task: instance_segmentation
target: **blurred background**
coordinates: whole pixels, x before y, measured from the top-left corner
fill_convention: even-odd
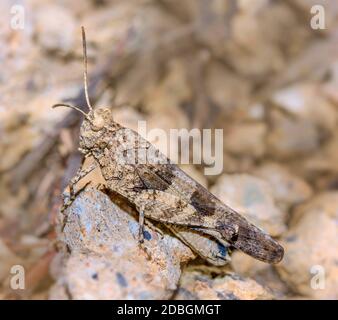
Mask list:
[[[149,128],[222,128],[224,133],[223,173],[217,176],[203,176],[203,166],[186,165],[183,169],[228,204],[241,212],[281,242],[286,250],[285,259],[277,266],[268,266],[235,251],[230,267],[231,271],[251,279],[268,289],[276,299],[292,298],[338,299],[338,235],[337,230],[338,208],[338,3],[334,1],[308,0],[276,1],[270,0],[135,0],[123,1],[113,0],[59,1],[43,0],[2,0],[0,6],[0,299],[47,299],[58,276],[55,247],[57,215],[61,202],[60,194],[83,161],[77,150],[81,115],[62,108],[53,110],[50,106],[61,101],[69,101],[86,109],[83,88],[81,25],[86,27],[89,65],[90,95],[93,105],[112,106],[115,121],[137,130],[137,120],[146,120]],[[11,266],[24,265],[26,272],[26,290],[10,291]]]

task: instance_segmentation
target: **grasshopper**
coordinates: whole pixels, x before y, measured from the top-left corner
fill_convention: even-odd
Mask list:
[[[204,248],[199,248],[199,244],[203,243],[203,234],[214,239],[225,248],[232,247],[238,249],[259,260],[269,263],[277,263],[283,258],[284,250],[274,239],[257,227],[249,222],[241,215],[221,201],[174,164],[148,141],[141,137],[138,133],[115,122],[110,108],[105,107],[93,108],[88,95],[86,42],[85,31],[82,26],[82,33],[84,64],[84,85],[86,101],[89,110],[88,114],[78,107],[70,104],[60,103],[52,107],[58,107],[62,106],[72,108],[83,114],[84,118],[80,130],[80,150],[86,157],[90,156],[96,161],[86,169],[80,168],[77,174],[69,182],[70,194],[69,200],[65,202],[64,208],[70,205],[75,197],[74,185],[91,171],[99,167],[108,189],[118,194],[134,205],[139,215],[139,241],[143,242],[143,227],[146,219],[165,225],[198,254],[209,261],[221,265],[228,258],[218,256],[214,252],[209,255]]]

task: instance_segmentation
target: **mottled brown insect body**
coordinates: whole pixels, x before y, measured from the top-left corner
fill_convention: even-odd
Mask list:
[[[85,116],[80,133],[80,150],[87,156],[92,156],[96,163],[85,171],[80,171],[76,177],[70,182],[71,200],[74,196],[73,184],[96,167],[100,167],[108,189],[123,196],[130,202],[134,204],[140,215],[140,238],[142,239],[142,227],[145,218],[165,224],[195,251],[216,264],[222,264],[217,257],[209,257],[197,247],[202,238],[198,234],[204,234],[217,240],[221,243],[237,248],[257,259],[270,263],[277,263],[283,258],[283,248],[272,238],[222,202],[178,167],[172,163],[150,143],[133,130],[123,127],[114,121],[109,108],[99,108],[93,110],[86,93],[87,102],[90,110]],[[84,30],[83,36],[85,59],[85,90],[87,87],[86,54]],[[74,108],[75,106],[65,105]]]

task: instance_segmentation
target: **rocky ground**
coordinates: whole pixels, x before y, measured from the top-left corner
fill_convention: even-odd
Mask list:
[[[81,6],[76,2],[43,0],[3,0],[0,4],[0,152],[0,299],[326,299],[338,299],[338,125],[338,6],[335,1],[305,0],[285,1],[179,0],[82,1]],[[183,169],[223,201],[278,240],[286,250],[282,263],[272,266],[255,260],[239,252],[232,252],[230,264],[215,267],[198,257],[165,228],[146,228],[144,249],[137,245],[137,216],[114,197],[91,185],[81,192],[65,215],[60,214],[61,195],[83,160],[77,150],[80,118],[78,113],[63,109],[51,109],[52,104],[62,101],[70,101],[85,108],[80,25],[86,26],[89,64],[90,95],[94,105],[111,106],[115,121],[136,130],[139,120],[146,120],[148,129],[195,128],[223,129],[223,172],[218,175],[204,175],[203,165],[182,165]],[[325,9],[325,30],[311,29],[311,6],[321,3]],[[25,290],[11,290],[11,267],[22,264],[25,270]],[[90,181],[103,182],[99,172],[93,172],[78,188]],[[23,29],[16,23],[22,8],[24,15]],[[163,143],[154,139],[152,143],[165,152]],[[212,250],[216,243],[208,242]]]

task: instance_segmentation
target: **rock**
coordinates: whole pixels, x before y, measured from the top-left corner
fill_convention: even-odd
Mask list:
[[[275,47],[282,48],[283,56],[291,59],[302,51],[307,45],[307,41],[313,38],[312,29],[308,27],[308,25],[301,22],[299,18],[299,13],[291,6],[284,2],[277,2],[273,3],[269,3],[258,14],[256,10],[256,20],[259,15],[258,22],[260,26],[261,36],[266,43],[269,43]],[[251,1],[249,0],[245,0],[248,4],[249,10],[252,10]],[[289,66],[285,64],[284,68],[278,71],[282,72]]]
[[[80,194],[69,208],[65,211],[66,217],[64,223],[63,233],[59,235],[70,253],[61,252],[65,260],[61,271],[51,295],[51,299],[64,298],[65,289],[68,293],[68,298],[77,299],[166,299],[170,298],[177,286],[181,274],[180,265],[195,257],[190,249],[178,240],[166,234],[162,236],[158,233],[145,226],[144,237],[145,235],[144,249],[138,245],[138,223],[135,218],[112,203],[108,196],[94,189],[88,189]]]
[[[334,107],[320,92],[320,86],[312,83],[304,83],[291,86],[278,91],[273,95],[272,100],[277,106],[296,117],[310,122],[314,124],[318,127],[332,132],[335,129],[337,121],[337,113]]]
[[[23,155],[27,153],[37,141],[38,134],[35,131],[27,122],[29,117],[27,114],[15,112],[12,112],[5,118],[3,127],[0,123],[0,147],[2,151],[7,156],[1,157],[0,162],[0,172],[6,171],[12,168],[22,159]],[[20,141],[23,143],[18,143]]]
[[[338,253],[337,249],[338,245],[337,229],[338,209],[338,192],[328,192],[317,196],[312,200],[297,209],[290,224],[290,229],[283,237],[281,243],[285,249],[285,257],[277,267],[278,272],[284,281],[297,293],[311,298],[320,299],[338,299]]]
[[[247,109],[247,116],[249,120],[255,120],[264,121],[265,119],[266,112],[265,111],[265,107],[263,104],[259,103],[253,103],[255,104],[250,104]]]
[[[273,110],[270,115],[271,128],[268,132],[267,139],[267,150],[271,156],[278,159],[282,159],[306,155],[318,149],[320,144],[320,136],[315,124],[307,120],[299,118],[292,118],[283,114],[283,113],[278,110]]]
[[[10,249],[0,237],[0,282],[3,283],[7,278],[7,283],[10,275],[10,271],[13,265],[22,264],[22,259],[21,259],[13,253]]]
[[[330,79],[324,83],[320,86],[321,92],[324,96],[336,106],[338,105],[338,93],[336,89],[338,84],[338,61],[334,61],[330,66],[328,71],[330,74]]]
[[[261,157],[265,152],[265,139],[267,131],[267,127],[265,123],[248,123],[246,124],[236,124],[227,128],[224,133],[224,147],[226,151],[231,153],[235,155],[257,157]]]
[[[17,83],[19,79],[21,81],[23,71],[32,63],[32,52],[34,52],[34,47],[32,39],[32,19],[34,16],[34,12],[31,2],[16,2],[12,0],[3,0],[0,4],[0,10],[2,13],[2,18],[0,22],[0,60],[2,65],[7,67],[2,70],[0,77],[1,87],[0,114],[3,106],[3,100],[6,100],[8,86],[8,82],[12,82],[16,86],[16,90],[22,85]],[[12,98],[11,94],[8,98]]]
[[[244,277],[248,277],[271,291],[276,298],[281,299],[289,296],[289,287],[281,279],[274,266],[268,264],[255,259],[253,259],[249,256],[239,251],[237,251],[232,254],[231,259],[231,266],[234,272]]]
[[[222,175],[217,182],[211,189],[212,194],[213,193],[226,204],[245,216],[250,221],[267,232],[272,236],[279,236],[284,232],[286,228],[284,223],[285,217],[284,213],[275,205],[272,191],[270,186],[266,181],[246,174],[236,174],[232,175]]]
[[[184,61],[178,59],[171,61],[168,65],[168,70],[166,75],[162,81],[154,87],[149,89],[145,99],[145,106],[146,110],[153,113],[155,112],[157,113],[168,112],[172,113],[171,109],[175,109],[180,106],[180,104],[191,99],[191,89],[188,81],[188,77],[186,73],[186,69],[184,65]],[[176,118],[176,121],[180,121],[180,118]]]
[[[314,175],[316,173],[324,173],[328,172],[337,173],[338,171],[338,150],[337,146],[338,142],[338,129],[332,137],[321,149],[321,151],[313,154],[305,159],[304,163],[299,164],[299,171],[304,170],[306,174],[310,175]]]
[[[153,62],[149,56],[142,57],[143,61],[136,65],[122,78],[117,81],[115,91],[114,93],[115,97],[113,101],[115,105],[123,107],[117,107],[116,110],[117,111],[125,109],[126,105],[135,106],[140,106],[145,98],[146,93],[154,87],[157,79],[156,68],[153,63]]]
[[[215,53],[222,55],[222,49],[224,45],[228,40],[233,30],[232,29],[230,23],[237,10],[237,4],[216,0],[211,0],[207,2],[196,2],[196,11],[197,15],[193,21],[196,26],[196,30],[195,35],[198,42],[203,44],[203,47],[206,47],[210,49]]]
[[[228,113],[238,110],[238,108],[241,108],[249,103],[249,96],[251,88],[249,83],[246,79],[239,76],[235,73],[228,70],[223,64],[214,62],[207,66],[205,78],[206,91],[211,100],[223,110]]]
[[[170,11],[174,13],[180,17],[184,19],[191,19],[195,18],[196,20],[198,13],[198,7],[199,3],[194,0],[187,0],[183,2],[179,0],[163,0],[163,4],[164,3],[166,7],[168,7]]]
[[[45,50],[58,51],[65,55],[74,49],[75,37],[78,34],[77,25],[75,18],[70,10],[63,6],[57,5],[44,5],[37,8],[37,14],[35,15],[36,21],[36,31],[38,42]],[[63,31],[67,30],[67,32]]]
[[[335,219],[337,218],[338,214],[337,208],[338,206],[336,202],[338,195],[338,191],[334,191],[330,192],[320,193],[309,201],[299,206],[295,211],[292,216],[291,224],[296,223],[309,211],[313,209],[320,211],[322,211],[330,217],[330,218]]]
[[[310,198],[313,193],[312,189],[306,182],[296,175],[290,171],[284,166],[277,163],[267,162],[259,167],[253,171],[253,174],[263,179],[268,182],[272,191],[275,201],[280,205],[282,210],[287,209],[291,206],[301,203]]]
[[[28,188],[26,186],[22,186],[15,194],[10,190],[9,185],[9,177],[0,180],[0,214],[2,217],[13,218],[17,217],[21,214],[23,214],[26,212],[22,209],[27,201],[29,201],[30,195]]]
[[[231,39],[218,44],[218,46],[223,45],[224,49],[222,59],[225,55],[227,63],[240,74],[252,79],[258,80],[270,73],[275,72],[281,69],[285,63],[284,58],[280,49],[272,40],[267,37],[265,30],[275,26],[276,22],[269,19],[260,20],[264,15],[264,11],[267,11],[265,16],[268,16],[269,11],[264,7],[262,11],[258,6],[250,7],[251,9],[234,15],[230,23]],[[259,12],[260,19],[257,19],[257,11]],[[278,30],[285,26],[278,25]]]
[[[160,84],[150,89],[149,90],[145,98],[144,103],[146,109],[149,113],[147,120],[148,140],[163,152],[164,154],[169,155],[169,142],[172,137],[170,134],[170,129],[176,129],[189,128],[189,121],[186,115],[180,106],[191,98],[191,90],[188,84],[184,66],[182,61],[178,60],[173,60],[168,67],[169,69],[167,74]],[[157,132],[166,134],[167,138],[161,141],[160,136],[156,134]],[[152,133],[148,132],[152,129]]]
[[[185,271],[182,275],[179,288],[175,297],[178,300],[249,300],[272,299],[273,297],[267,290],[253,280],[247,278],[243,278],[235,274],[231,274],[214,278],[212,277],[196,271]]]

